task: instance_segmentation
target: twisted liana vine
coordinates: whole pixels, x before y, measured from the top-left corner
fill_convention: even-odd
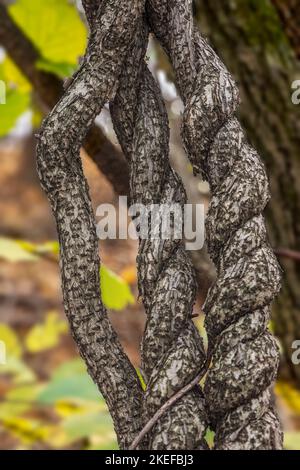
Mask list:
[[[71,80],[64,96],[43,123],[37,149],[38,175],[50,201],[56,221],[59,239],[64,305],[76,343],[92,377],[99,387],[109,407],[121,448],[176,449],[205,449],[206,408],[215,434],[215,449],[279,449],[282,445],[282,432],[273,406],[271,393],[278,366],[278,347],[268,330],[269,306],[280,287],[280,276],[276,258],[269,247],[262,213],[269,199],[268,183],[264,168],[257,154],[248,143],[235,114],[239,101],[236,85],[220,60],[194,27],[191,0],[145,0],[131,0],[123,3],[116,0],[82,0],[91,32],[84,61]],[[94,218],[87,184],[82,171],[80,147],[88,130],[106,102],[110,102],[114,127],[130,167],[131,204],[156,207],[158,218],[135,219],[139,237],[138,269],[140,294],[145,306],[147,321],[142,347],[142,369],[147,388],[143,394],[137,375],[123,351],[109,321],[99,293],[99,260]],[[181,182],[170,166],[168,119],[160,92],[144,60],[148,39],[149,25],[169,56],[175,71],[177,84],[185,106],[183,118],[183,140],[195,172],[199,172],[210,182],[212,199],[206,223],[208,248],[218,270],[218,275],[204,306],[210,353],[205,357],[201,339],[192,321],[192,312],[195,299],[195,277],[191,262],[177,233],[184,221],[173,220],[173,236],[165,239],[163,231],[163,211],[165,206],[183,208],[186,196]],[[197,382],[212,358],[204,389],[206,402]],[[151,227],[151,237],[142,237],[143,226]]]
[[[49,198],[56,221],[60,246],[60,259],[64,305],[73,336],[86,363],[90,374],[100,389],[107,403],[113,419],[120,447],[126,449],[140,428],[140,409],[142,397],[141,386],[134,370],[124,353],[108,318],[99,294],[99,267],[98,244],[93,213],[87,183],[84,177],[80,157],[80,147],[89,128],[105,103],[113,96],[124,59],[131,46],[135,30],[144,8],[144,0],[133,0],[121,3],[117,0],[103,1],[91,21],[92,28],[86,53],[81,66],[63,97],[43,123],[37,149],[37,167],[42,186]],[[93,2],[85,1],[85,7],[90,8]],[[87,16],[91,17],[88,9]]]
[[[136,31],[134,47],[130,50],[123,68],[117,93],[111,107],[113,121],[117,135],[130,166],[130,184],[131,204],[155,207],[161,216],[154,223],[148,238],[143,239],[141,221],[136,220],[137,227],[140,231],[139,250],[138,257],[139,291],[144,303],[147,316],[147,322],[142,347],[142,368],[147,387],[144,398],[142,413],[145,424],[165,402],[194,378],[206,358],[201,339],[192,319],[192,313],[196,291],[196,282],[192,264],[181,239],[163,237],[163,209],[179,207],[181,214],[186,197],[182,183],[170,166],[169,157],[169,132],[167,115],[159,88],[148,69],[144,60],[148,39],[148,29],[145,19],[141,18],[140,24]],[[161,416],[152,432],[148,434],[146,447],[150,449],[202,449],[207,448],[204,438],[206,426],[203,395],[196,383],[193,388],[176,402]],[[148,227],[152,221],[147,218],[142,221]]]
[[[277,261],[268,243],[264,221],[262,213],[269,199],[268,181],[260,158],[248,143],[244,133],[235,115],[239,102],[237,87],[225,67],[194,26],[192,15],[192,2],[188,0],[147,0],[147,11],[152,30],[168,54],[175,71],[177,84],[185,105],[182,134],[185,147],[196,173],[201,172],[211,185],[212,198],[206,223],[208,249],[218,271],[217,279],[210,291],[204,306],[209,344],[213,350],[211,367],[208,372],[205,387],[205,395],[212,426],[216,433],[215,449],[280,449],[282,445],[281,427],[274,409],[271,390],[276,376],[278,365],[278,345],[268,330],[270,304],[280,288],[280,272]]]

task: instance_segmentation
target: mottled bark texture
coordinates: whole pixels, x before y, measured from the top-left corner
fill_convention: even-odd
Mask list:
[[[200,0],[196,0],[198,22],[238,82],[242,100],[239,112],[240,117],[250,140],[256,147],[262,157],[267,169],[272,197],[266,213],[269,237],[272,245],[282,253],[282,249],[300,251],[300,161],[299,157],[300,141],[300,105],[294,105],[291,98],[292,92],[291,85],[293,81],[300,78],[300,63],[295,56],[284,32],[279,18],[271,0]],[[300,384],[300,367],[291,361],[293,342],[300,338],[300,266],[298,261],[281,256],[280,260],[283,270],[283,284],[281,292],[273,306],[273,322],[275,333],[279,338],[282,346],[281,376]],[[293,0],[284,1],[286,8],[292,5]],[[290,21],[298,17],[290,12]]]
[[[36,66],[37,61],[41,58],[40,53],[19,27],[14,22],[8,12],[6,7],[0,4],[0,43],[5,49],[11,58],[30,82],[34,89],[34,96],[42,110],[46,113],[55,106],[63,94],[64,90],[64,86],[63,81],[53,74],[39,70]],[[112,144],[97,125],[93,125],[89,131],[83,143],[83,147],[102,173],[103,173],[111,184],[116,193],[123,195],[129,194],[129,174],[127,162],[122,154],[116,146]]]
[[[280,425],[271,404],[270,391],[277,371],[278,353],[276,343],[267,329],[269,305],[279,288],[280,278],[276,260],[267,242],[262,212],[269,198],[267,180],[263,166],[256,152],[249,146],[234,114],[239,102],[236,86],[226,69],[192,24],[191,0],[147,0],[147,16],[144,16],[144,1],[99,0],[100,7],[94,12],[96,1],[84,1],[91,32],[85,60],[64,96],[43,124],[37,152],[38,171],[43,187],[48,195],[56,218],[60,244],[64,302],[74,337],[93,377],[108,403],[121,447],[127,447],[141,428],[166,401],[197,376],[205,360],[202,342],[191,318],[195,295],[195,278],[193,268],[181,240],[163,240],[160,219],[154,227],[159,239],[140,240],[138,259],[139,289],[148,317],[142,348],[142,369],[148,388],[143,396],[135,373],[123,352],[109,322],[99,295],[99,260],[94,218],[79,155],[80,146],[88,129],[106,101],[111,101],[114,125],[124,152],[129,162],[131,202],[144,205],[185,204],[185,193],[181,182],[170,166],[168,158],[169,134],[167,116],[159,90],[144,62],[148,33],[147,21],[170,57],[185,106],[183,121],[183,139],[195,172],[201,172],[212,187],[212,201],[207,221],[208,248],[218,270],[218,279],[208,295],[205,308],[210,353],[214,355],[205,386],[206,401],[212,425],[216,432],[216,449],[278,449],[282,446]],[[199,387],[194,387],[170,407],[155,425],[143,446],[152,449],[206,449],[204,437],[206,425],[203,394]]]
[[[144,6],[143,0],[134,0],[120,4],[117,0],[104,1],[94,21],[94,26],[83,63],[70,86],[63,97],[43,123],[37,150],[38,173],[43,187],[49,198],[56,219],[61,252],[60,255],[64,304],[74,338],[87,365],[90,374],[99,387],[107,403],[113,419],[120,447],[126,448],[140,429],[140,405],[142,397],[141,387],[135,372],[124,353],[108,319],[107,314],[99,296],[99,268],[98,245],[94,218],[86,181],[83,174],[79,152],[86,133],[103,106],[113,95],[125,56],[132,44],[133,37]]]
[[[165,402],[194,378],[205,361],[205,356],[202,341],[192,319],[192,314],[196,291],[196,281],[192,264],[181,239],[163,240],[162,235],[162,219],[155,223],[152,235],[159,234],[157,239],[140,240],[138,257],[139,293],[143,300],[147,316],[147,321],[142,346],[142,370],[147,387],[144,398],[142,414],[143,424],[147,422]],[[169,160],[169,136],[168,119],[159,87],[155,82],[144,61],[144,57],[148,41],[148,29],[142,17],[136,32],[135,45],[130,51],[123,69],[118,90],[111,107],[113,121],[117,135],[130,165],[130,186],[131,204],[143,204],[148,207],[155,204],[163,210],[164,205],[170,207],[175,204],[182,208],[186,200],[185,192],[181,181],[171,168]],[[163,415],[147,438],[146,448],[151,449],[208,449],[204,439],[206,424],[203,395],[199,386],[195,387],[180,399]]]
[[[193,25],[191,0],[148,0],[147,5],[151,28],[167,52],[175,71],[177,84],[185,105],[183,120],[183,140],[195,172],[200,172],[209,182],[213,193],[206,224],[208,249],[218,271],[216,282],[210,290],[204,308],[206,315],[205,323],[209,339],[209,347],[213,349],[212,364],[208,372],[205,387],[205,395],[212,425],[216,432],[215,449],[280,449],[282,445],[282,434],[276,413],[273,408],[271,397],[271,388],[276,376],[278,364],[278,346],[267,328],[269,317],[269,306],[280,287],[280,275],[277,261],[268,243],[262,213],[269,199],[268,182],[263,165],[255,151],[251,148],[235,115],[239,102],[237,87],[229,73],[214,52]]]

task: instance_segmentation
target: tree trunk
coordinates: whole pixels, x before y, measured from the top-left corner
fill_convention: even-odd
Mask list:
[[[213,45],[237,80],[243,102],[240,108],[240,116],[250,140],[263,158],[269,174],[272,198],[267,211],[270,238],[274,248],[287,248],[300,251],[300,161],[299,157],[300,141],[300,107],[293,104],[291,98],[293,81],[300,78],[300,67],[281,25],[280,20],[271,0],[238,0],[234,2],[227,0],[195,0],[196,16],[203,32],[207,34]],[[280,260],[283,270],[283,286],[281,294],[274,306],[273,314],[275,333],[279,337],[283,347],[282,370],[284,377],[295,380],[300,386],[300,367],[291,363],[293,341],[300,339],[300,264],[295,260],[282,256]]]
[[[297,57],[300,58],[300,30],[299,26],[300,22],[300,9],[299,0],[272,0],[275,7],[278,11],[280,18],[285,31],[291,43],[295,50]]]

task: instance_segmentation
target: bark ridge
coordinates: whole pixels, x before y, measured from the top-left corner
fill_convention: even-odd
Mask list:
[[[61,264],[64,304],[74,338],[93,378],[107,401],[121,448],[127,448],[144,425],[165,402],[195,378],[206,360],[202,341],[192,321],[196,284],[192,265],[181,240],[162,238],[160,221],[154,226],[159,238],[140,239],[138,259],[139,291],[145,306],[147,321],[142,347],[142,369],[148,388],[143,394],[136,373],[125,355],[109,321],[99,293],[99,260],[94,218],[87,184],[83,174],[79,152],[87,131],[105,103],[110,101],[114,126],[130,168],[131,203],[158,206],[177,204],[182,207],[186,197],[182,183],[169,164],[169,133],[167,116],[160,91],[144,60],[150,27],[170,57],[185,106],[182,134],[184,143],[195,172],[201,172],[212,187],[212,200],[206,225],[209,250],[218,270],[218,277],[205,302],[206,323],[212,360],[203,393],[198,385],[190,390],[166,411],[140,446],[152,449],[206,449],[207,409],[211,425],[216,431],[215,449],[277,449],[282,447],[282,436],[278,419],[272,405],[271,390],[278,367],[278,348],[267,328],[270,304],[280,287],[280,276],[277,262],[268,244],[262,213],[269,199],[268,183],[264,168],[256,152],[249,146],[235,114],[239,101],[237,87],[225,67],[194,26],[191,0],[132,0],[120,3],[116,0],[83,0],[90,29],[90,37],[85,58],[63,97],[43,123],[37,149],[38,173],[43,187],[48,196],[55,216],[61,249]]]

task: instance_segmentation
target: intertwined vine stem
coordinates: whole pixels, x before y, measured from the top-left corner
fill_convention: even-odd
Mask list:
[[[149,0],[147,4],[151,27],[166,51],[174,68],[178,87],[185,105],[182,134],[186,149],[195,171],[200,172],[209,182],[213,193],[206,224],[208,249],[218,271],[217,279],[210,291],[204,307],[210,348],[214,351],[205,386],[205,395],[212,425],[216,432],[215,449],[277,449],[282,447],[282,431],[272,404],[271,389],[278,369],[278,346],[268,330],[269,306],[280,287],[280,273],[277,261],[268,243],[262,213],[269,199],[268,182],[262,162],[257,154],[248,143],[241,127],[234,115],[239,103],[237,87],[229,73],[193,24],[191,0]]]
[[[107,317],[107,313],[99,296],[99,268],[98,243],[93,212],[80,160],[80,147],[89,128],[105,103],[113,96],[117,79],[121,71],[123,61],[132,42],[136,27],[144,9],[144,0],[134,0],[121,3],[117,0],[103,2],[94,19],[86,54],[80,69],[63,97],[43,123],[37,150],[37,163],[39,176],[43,187],[49,198],[56,220],[59,240],[64,304],[74,338],[87,365],[89,372],[104,396],[112,416],[121,448],[127,448],[140,427],[140,407],[142,392],[139,381],[133,368],[126,357]]]
[[[140,240],[138,258],[139,291],[144,303],[147,316],[147,321],[142,348],[142,368],[147,385],[143,406],[143,419],[146,423],[166,401],[194,378],[205,358],[202,342],[192,319],[192,312],[196,291],[196,281],[191,261],[184,247],[182,240],[164,240],[160,237],[155,239]],[[135,36],[136,41],[124,65],[117,94],[111,108],[114,125],[123,150],[129,161],[131,173],[130,177],[131,203],[144,205],[148,207],[155,204],[161,207],[177,204],[182,208],[186,200],[185,192],[180,180],[171,168],[169,161],[169,136],[168,119],[160,91],[144,61],[144,56],[148,40],[148,29],[143,17]],[[147,446],[152,449],[198,449],[207,447],[204,438],[206,423],[203,397],[199,387],[195,387],[168,410],[157,423]],[[162,232],[162,218],[156,222],[152,235]],[[182,433],[182,422],[186,428]]]
[[[278,364],[278,347],[267,329],[269,305],[279,288],[280,280],[277,262],[268,244],[262,214],[269,197],[267,180],[263,166],[255,151],[250,147],[234,114],[239,102],[236,86],[227,70],[194,27],[191,0],[146,0],[119,1],[113,0],[83,0],[90,29],[90,38],[85,58],[62,99],[43,123],[37,151],[38,170],[42,185],[49,197],[56,220],[61,248],[61,262],[64,303],[74,337],[91,374],[106,399],[113,418],[120,446],[126,449],[144,426],[169,398],[171,406],[166,407],[142,441],[136,440],[140,446],[153,449],[205,449],[206,409],[216,434],[215,447],[219,449],[252,449],[281,448],[280,426],[271,402],[271,390]],[[192,265],[181,240],[140,239],[138,259],[139,291],[145,306],[147,321],[142,347],[142,368],[148,388],[143,395],[139,382],[112,329],[99,295],[99,260],[94,218],[79,155],[80,146],[94,119],[106,102],[110,100],[113,122],[121,145],[130,165],[131,203],[147,205],[185,204],[185,194],[181,181],[170,167],[168,119],[160,92],[144,60],[150,27],[168,54],[175,71],[177,84],[185,106],[183,121],[183,140],[195,172],[201,172],[211,185],[212,200],[206,224],[209,250],[218,270],[218,277],[208,296],[205,307],[209,349],[212,359],[205,386],[206,407],[202,390],[193,383],[206,362],[202,342],[192,320],[192,311],[195,298],[195,279]],[[161,218],[154,228],[161,235]]]

